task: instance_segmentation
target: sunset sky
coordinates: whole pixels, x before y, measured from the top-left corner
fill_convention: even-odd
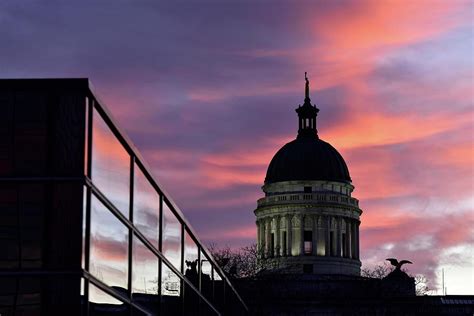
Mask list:
[[[205,243],[213,242],[235,248],[255,242],[256,232],[254,210],[261,191],[267,166],[278,149],[296,136],[297,124],[295,109],[304,99],[304,71],[309,73],[312,101],[319,107],[318,128],[320,137],[338,149],[347,162],[363,214],[361,218],[361,256],[364,267],[380,264],[388,257],[412,260],[409,272],[426,274],[433,289],[440,288],[441,268],[445,269],[448,294],[474,294],[474,68],[473,61],[474,3],[470,1],[403,0],[393,1],[294,1],[261,1],[173,1],[157,4],[152,1],[80,1],[73,5],[59,1],[25,2],[5,1],[0,4],[0,76],[4,78],[43,77],[89,77],[106,105],[152,167],[153,171]]]

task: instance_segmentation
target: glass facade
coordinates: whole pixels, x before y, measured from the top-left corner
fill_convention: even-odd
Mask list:
[[[226,308],[230,303],[240,305],[234,310],[241,310],[244,315],[247,308],[238,295],[230,286],[226,286],[227,280],[203,247],[197,240],[181,215],[163,194],[132,150],[123,146],[119,135],[115,135],[97,109],[93,109],[91,145],[91,192],[90,207],[89,238],[89,262],[85,265],[90,273],[89,283],[99,284],[108,288],[115,295],[110,295],[92,285],[89,286],[89,302],[93,304],[93,308],[88,308],[91,316],[99,310],[116,310],[118,314],[132,311],[133,315],[215,315],[230,313]]]
[[[93,113],[92,148],[91,177],[94,184],[112,203],[127,219],[129,215],[130,179],[130,156],[112,132],[98,112],[94,109]]]
[[[159,261],[157,256],[140,241],[138,237],[134,236],[133,241],[133,259],[132,264],[134,268],[132,276],[132,294],[139,293],[158,295],[158,283]]]
[[[115,286],[124,289],[128,289],[128,229],[93,195],[91,202],[90,235],[90,251],[89,272],[102,282],[110,286]]]
[[[196,287],[200,286],[199,285],[198,263],[199,257],[199,250],[197,245],[188,232],[185,232],[184,249],[184,263],[185,261],[184,271],[185,277]]]
[[[159,231],[160,225],[159,221],[160,215],[160,196],[145,176],[142,170],[135,164],[134,175],[134,199],[133,206],[134,214],[133,221],[136,228],[158,249]]]
[[[31,94],[21,86],[18,94],[27,94],[25,98],[16,97],[15,110],[24,107],[34,108],[33,115],[16,118],[8,106],[5,111],[12,121],[6,121],[13,129],[6,129],[7,134],[0,136],[9,137],[20,131],[21,145],[31,142],[39,150],[13,164],[8,159],[0,161],[0,178],[22,177],[14,182],[0,182],[0,248],[0,269],[7,277],[0,277],[0,315],[54,315],[58,314],[79,315],[203,315],[236,314],[233,310],[247,310],[245,305],[199,240],[180,211],[160,188],[134,148],[113,122],[90,89],[87,81],[79,79],[68,82],[53,80],[32,80],[33,88]],[[39,81],[50,90],[39,96],[35,84]],[[54,121],[54,129],[46,133],[39,133]],[[21,128],[36,135],[29,141]],[[53,144],[60,148],[45,148],[46,144]],[[45,100],[57,100],[58,105]],[[15,271],[8,277],[5,271]],[[28,176],[34,177],[33,181],[24,178]],[[231,301],[239,306],[227,305]]]
[[[162,251],[167,260],[178,270],[181,271],[181,257],[182,251],[181,247],[182,231],[182,226],[180,222],[175,215],[171,210],[167,203],[163,203],[163,230],[162,247]]]

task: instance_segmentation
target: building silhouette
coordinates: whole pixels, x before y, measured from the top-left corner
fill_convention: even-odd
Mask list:
[[[0,213],[0,315],[247,315],[247,307],[227,277],[216,263],[170,196],[153,176],[137,149],[114,121],[103,102],[99,100],[87,79],[23,79],[19,80],[0,80]]]

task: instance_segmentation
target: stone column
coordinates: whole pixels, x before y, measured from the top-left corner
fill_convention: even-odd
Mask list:
[[[263,259],[264,257],[264,251],[265,247],[264,240],[264,236],[265,230],[264,221],[261,217],[259,221],[260,239],[260,243],[259,254]]]
[[[283,232],[281,225],[280,228],[280,238],[281,252],[281,256],[285,256],[287,255],[287,251],[288,245],[287,247],[288,237],[288,233],[287,220],[286,215],[282,215],[281,217],[280,215],[280,221],[285,221],[285,229]],[[286,232],[286,234],[284,237],[283,233]],[[285,247],[282,246],[285,245]]]
[[[313,246],[312,251],[312,255],[315,256],[317,255],[317,251],[318,235],[318,219],[316,215],[315,215],[311,218],[313,219],[312,232],[312,244]]]
[[[275,216],[276,225],[275,226],[275,256],[278,257],[279,257],[281,253],[280,240],[280,216]]]
[[[299,251],[299,255],[302,256],[304,255],[304,232],[305,228],[304,223],[304,216],[303,214],[299,214],[300,228],[300,236]]]
[[[357,221],[356,224],[356,240],[355,238],[356,244],[355,242],[356,246],[355,252],[356,254],[356,259],[359,259],[359,231],[360,221]]]
[[[348,219],[346,219],[346,242],[345,246],[346,252],[346,257],[350,258],[351,256],[351,252],[350,245],[351,241],[350,226],[350,220]]]
[[[259,257],[261,246],[261,227],[260,220],[258,220],[256,221],[257,231],[257,251],[258,257]]]
[[[266,219],[262,219],[260,220],[261,230],[261,234],[262,252],[262,256],[265,252],[266,246]]]
[[[267,256],[267,220],[266,218],[262,218],[262,255],[265,259]]]
[[[266,221],[266,245],[267,245],[266,249],[267,257],[271,257],[272,253],[272,251],[271,246],[272,248],[271,239],[271,223],[272,219],[270,216]]]
[[[340,217],[337,217],[336,220],[336,256],[341,258],[342,254],[341,248],[342,244],[342,226],[342,222]]]
[[[287,254],[288,256],[292,256],[292,229],[293,231],[292,224],[292,216],[293,215],[289,214],[287,216]]]
[[[356,235],[355,230],[356,232],[356,224],[354,220],[352,218],[351,223],[351,258],[355,259],[356,257],[356,250],[355,252],[356,246]]]
[[[326,231],[325,250],[325,256],[330,256],[331,252],[331,248],[332,246],[330,242],[330,238],[331,222],[331,218],[330,216],[326,216],[325,221],[326,219]]]

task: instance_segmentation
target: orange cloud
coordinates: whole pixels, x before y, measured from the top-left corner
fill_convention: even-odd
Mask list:
[[[331,127],[324,132],[333,143],[344,149],[357,147],[403,143],[427,137],[456,128],[463,125],[474,123],[474,117],[463,113],[449,115],[449,119],[446,119],[447,114],[438,112],[427,115],[423,115],[415,113],[404,113],[397,115],[393,114],[391,115],[374,112],[368,112],[364,111],[363,113],[354,113],[346,124],[341,124]]]
[[[325,49],[332,53],[327,55],[330,59],[351,56],[355,53],[367,52],[379,53],[382,48],[405,45],[429,38],[453,28],[463,22],[454,14],[466,8],[466,4],[461,2],[405,1],[399,1],[383,2],[372,0],[370,1],[360,1],[353,5],[342,6],[331,14],[316,21],[313,30],[317,37],[325,39]],[[328,44],[331,48],[327,48]],[[372,51],[376,49],[380,51]]]
[[[207,164],[203,164],[201,171],[203,175],[207,180],[204,186],[215,187],[220,187],[227,186],[235,184],[253,184],[257,186],[262,184],[264,179],[263,179],[261,174],[257,173],[253,170],[244,170],[240,169],[236,170],[232,168],[226,167],[222,167],[215,165]]]

